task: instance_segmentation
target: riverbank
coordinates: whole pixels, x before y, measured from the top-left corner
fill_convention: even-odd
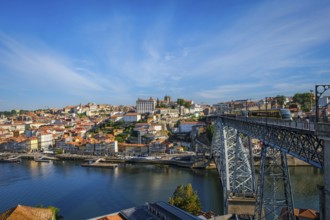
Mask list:
[[[90,161],[95,161],[101,158],[105,159],[100,163],[117,163],[115,164],[124,163],[134,163],[155,164],[168,165],[188,168],[199,169],[215,169],[216,167],[214,163],[206,160],[198,160],[195,156],[187,154],[175,155],[175,158],[169,159],[171,155],[167,155],[166,157],[160,158],[140,157],[130,157],[124,158],[110,157],[106,157],[91,155],[64,154],[60,154],[53,156],[46,155],[41,153],[27,153],[23,154],[13,153],[0,153],[0,161],[6,161],[5,158],[15,157],[25,159],[33,159],[43,157],[49,160],[67,160]],[[288,155],[288,166],[296,167],[297,166],[310,166],[309,164],[292,156]],[[255,166],[259,166],[259,160],[255,160]]]
[[[192,159],[191,161],[173,160],[169,159],[171,155],[167,155],[166,157],[158,159],[153,159],[142,157],[122,158],[108,157],[104,157],[89,155],[83,155],[65,154],[61,154],[56,156],[57,158],[69,160],[86,160],[93,159],[95,160],[101,158],[105,158],[107,162],[116,163],[141,163],[158,164],[173,165],[183,167],[189,167],[199,169],[203,168],[208,169],[215,169],[216,167],[214,163],[212,162],[207,165],[205,165],[206,162],[202,160],[196,160]],[[287,155],[288,166],[312,166],[307,163],[290,155]],[[189,157],[193,157],[195,156],[182,154],[183,155],[175,155],[179,158]],[[259,161],[255,161],[255,165],[259,167]]]

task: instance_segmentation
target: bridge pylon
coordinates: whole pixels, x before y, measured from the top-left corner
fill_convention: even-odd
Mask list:
[[[290,177],[287,162],[286,153],[270,147],[267,145],[263,145],[261,153],[261,160],[259,173],[260,173],[258,181],[257,196],[255,215],[255,219],[280,219],[295,220],[294,209],[293,198],[291,190]]]
[[[251,168],[251,163],[249,157],[249,149],[244,148],[242,143],[241,134],[235,129],[224,125],[221,120],[218,120],[215,126],[215,129],[212,141],[212,155],[218,170],[223,188],[224,198],[224,213],[246,214],[250,215],[254,214],[255,197],[254,168]]]

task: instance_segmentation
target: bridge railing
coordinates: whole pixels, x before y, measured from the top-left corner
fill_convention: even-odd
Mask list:
[[[273,125],[291,128],[295,128],[297,129],[311,131],[315,131],[315,123],[313,122],[302,120],[283,120],[268,118],[251,118],[240,116],[236,116],[235,118],[241,121],[256,122],[265,124],[269,125]],[[220,116],[223,117],[227,117],[225,116]],[[229,117],[227,118],[231,118],[233,117]]]

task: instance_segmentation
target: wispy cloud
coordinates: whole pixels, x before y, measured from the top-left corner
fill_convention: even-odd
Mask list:
[[[223,99],[225,98],[229,99],[233,99],[238,96],[241,96],[241,98],[249,98],[247,97],[243,97],[246,95],[242,94],[242,91],[248,91],[257,87],[261,86],[263,85],[256,83],[258,84],[249,83],[251,84],[229,84],[221,86],[212,89],[201,91],[203,92],[197,92],[196,95],[205,99]],[[250,95],[251,93],[247,94]]]
[[[317,52],[313,53],[314,50],[328,44],[330,37],[330,24],[328,21],[330,18],[330,7],[319,8],[317,13],[309,13],[310,9],[310,5],[305,5],[297,7],[287,4],[283,7],[275,3],[265,2],[261,10],[252,11],[239,19],[242,19],[233,27],[215,35],[219,38],[209,41],[207,46],[197,50],[195,54],[191,55],[193,60],[202,60],[201,64],[192,71],[194,75],[198,75],[203,72],[206,76],[218,81],[221,86],[214,89],[201,89],[200,96],[204,98],[211,98],[222,97],[228,95],[228,91],[242,88],[241,94],[245,93],[244,87],[250,87],[239,84],[243,82],[259,87],[261,89],[268,86],[269,90],[286,93],[289,91],[294,92],[300,91],[303,89],[307,90],[321,78],[313,78],[320,72],[327,72],[329,68],[329,58],[319,57]],[[299,76],[299,81],[309,81],[309,83],[303,83],[298,86],[294,86],[297,81],[289,81],[295,76]],[[210,48],[215,48],[220,52],[208,55],[210,52]],[[198,56],[203,56],[207,59],[202,58],[198,59]],[[232,84],[234,81],[239,82],[238,84]],[[330,76],[326,76],[328,81]],[[279,7],[284,10],[278,10]]]
[[[39,51],[38,48],[33,48],[25,46],[7,35],[1,34],[0,37],[0,65],[7,70],[6,73],[12,78],[24,80],[25,84],[24,85],[26,89],[31,88],[35,89],[39,87],[41,91],[49,92],[64,91],[61,93],[76,94],[74,95],[82,94],[89,91],[101,91],[105,89],[99,84],[95,82],[94,78],[86,77],[73,66],[70,64],[69,59],[56,55],[50,51]]]
[[[201,10],[193,5],[188,12],[186,2],[166,4],[156,3],[154,8],[134,7],[134,3],[115,6],[108,12],[86,19],[79,16],[79,22],[66,26],[71,29],[66,36],[72,37],[73,47],[64,39],[58,40],[49,36],[49,42],[38,35],[34,36],[31,32],[26,34],[33,37],[39,36],[41,41],[48,45],[41,47],[26,40],[22,41],[12,35],[0,34],[0,75],[9,82],[6,84],[7,92],[10,86],[18,86],[26,89],[50,94],[60,92],[62,96],[76,97],[117,104],[133,104],[138,97],[160,97],[170,94],[173,98],[182,97],[200,102],[212,103],[226,100],[257,97],[268,95],[292,95],[296,92],[310,91],[319,82],[330,82],[330,56],[329,52],[330,26],[330,4],[325,1],[314,2],[302,0],[298,2],[276,1],[254,2],[237,6],[229,2],[218,5],[218,1],[210,1],[208,6],[213,5],[212,10]],[[57,42],[53,47],[52,41]],[[67,30],[64,26],[62,32]]]

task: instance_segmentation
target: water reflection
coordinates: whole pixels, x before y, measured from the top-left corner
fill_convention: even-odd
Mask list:
[[[37,163],[33,161],[26,160],[19,164],[0,164],[0,192],[1,198],[8,198],[4,200],[0,199],[0,212],[19,204],[29,205],[33,206],[43,204],[43,206],[52,205],[59,207],[65,219],[85,219],[106,214],[134,206],[140,206],[146,202],[167,201],[178,185],[190,183],[198,193],[205,211],[211,210],[218,214],[222,214],[223,203],[222,198],[222,189],[217,170],[196,170],[162,165],[130,164],[120,164],[116,169],[80,167],[80,161],[54,161],[50,163]],[[318,170],[311,167],[296,167],[290,169],[294,199],[297,207],[318,208],[318,192],[315,185],[323,182],[322,174]]]

